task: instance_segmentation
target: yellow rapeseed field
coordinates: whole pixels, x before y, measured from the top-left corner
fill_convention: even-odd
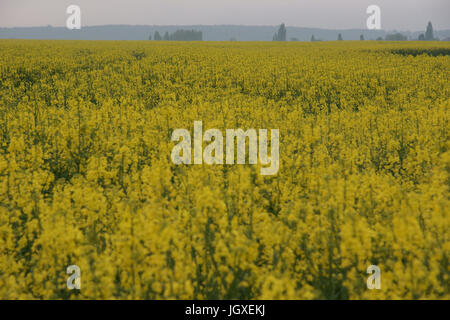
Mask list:
[[[449,145],[450,69],[449,42],[332,42],[322,43],[118,42],[0,40],[0,299],[449,299],[450,220],[449,216],[450,152]],[[193,130],[194,121],[203,121],[203,129],[254,128],[280,129],[280,163],[277,175],[261,176],[258,165],[175,165],[170,158],[174,144],[170,136],[177,127]],[[66,268],[72,264],[81,268],[81,290],[68,290]],[[381,289],[369,290],[366,284],[368,266],[377,265],[381,271]]]

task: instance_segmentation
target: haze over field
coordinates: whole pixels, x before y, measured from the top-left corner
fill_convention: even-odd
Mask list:
[[[450,20],[448,16],[450,9],[450,2],[446,0],[346,0],[317,0],[313,2],[301,0],[228,0],[224,1],[198,0],[185,1],[177,0],[94,0],[0,0],[0,27],[65,26],[66,17],[65,10],[71,3],[80,6],[82,10],[82,26],[119,24],[136,25],[277,25],[283,22],[290,26],[331,29],[366,29],[366,8],[373,4],[380,6],[382,14],[382,28],[388,30],[418,31],[423,29],[430,19],[438,30],[450,29]]]
[[[80,40],[147,40],[149,35],[154,36],[155,30],[162,34],[166,32],[172,33],[179,29],[184,29],[189,30],[194,29],[203,32],[203,40],[208,41],[227,41],[232,39],[239,41],[271,41],[274,34],[277,30],[279,26],[240,26],[234,25],[211,26],[189,25],[155,26],[107,25],[109,26],[96,26],[84,27],[80,30],[69,30],[64,27],[39,27],[17,28],[0,28],[0,38],[37,39],[57,39]],[[291,27],[287,26],[287,39],[295,38],[300,41],[310,41],[312,34],[318,40],[328,41],[337,39],[339,33],[341,33],[344,40],[359,40],[361,33],[366,40],[374,40],[380,37],[384,38],[389,33],[384,30],[351,29],[347,30],[340,30],[309,28]],[[450,30],[437,30],[434,35],[440,39],[444,39],[450,37]],[[422,31],[410,32],[401,32],[410,39],[416,40],[420,34],[424,32],[425,26]]]

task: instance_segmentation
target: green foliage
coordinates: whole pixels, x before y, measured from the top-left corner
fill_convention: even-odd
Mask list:
[[[430,21],[427,26],[427,28],[425,34],[425,40],[430,41],[435,40],[434,38],[434,34],[432,24]]]
[[[393,33],[395,34],[390,34],[386,35],[385,39],[388,41],[406,41],[408,37],[400,33]]]
[[[286,41],[287,37],[287,33],[286,28],[284,23],[282,24],[281,24],[279,28],[277,33],[273,36],[273,41]]]
[[[154,38],[154,40],[158,41],[162,40],[162,38],[158,31],[155,31]]]

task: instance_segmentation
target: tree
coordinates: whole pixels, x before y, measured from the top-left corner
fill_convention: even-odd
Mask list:
[[[312,42],[316,41],[315,37],[313,34],[311,37],[311,42]]]
[[[362,41],[366,40],[364,38],[364,36],[362,33],[360,36],[360,40]]]
[[[425,40],[425,35],[424,34],[420,34],[418,38],[418,40],[422,41]]]
[[[343,39],[341,33],[339,33],[338,36],[338,41],[342,41]]]
[[[432,24],[430,21],[427,26],[427,28],[425,34],[425,40],[429,41],[434,40],[434,34]]]
[[[200,31],[190,30],[186,30],[180,29],[169,35],[168,36],[169,40],[178,41],[202,41],[203,39],[203,33]]]
[[[381,36],[376,39],[378,41],[382,41],[383,39]]]
[[[150,34],[148,38],[148,40],[152,40],[152,35]]]
[[[278,37],[279,41],[286,41],[287,35],[287,33],[286,28],[284,22],[283,25],[282,23],[278,32]]]
[[[170,40],[169,33],[166,31],[163,38],[164,41],[169,41]]]
[[[396,33],[394,34],[390,34],[386,35],[385,39],[388,41],[403,41],[407,40],[407,36],[404,35],[400,33]]]
[[[155,31],[154,38],[154,40],[158,41],[162,40],[162,38],[158,31]]]
[[[282,23],[279,28],[277,33],[273,36],[273,41],[286,41],[287,35],[287,33],[286,28],[284,23]]]

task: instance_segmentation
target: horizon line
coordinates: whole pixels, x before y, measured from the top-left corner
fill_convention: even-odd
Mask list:
[[[208,27],[271,27],[275,28],[280,26],[282,24],[272,25],[257,25],[235,24],[173,24],[161,25],[139,24],[103,24],[99,25],[90,25],[82,26],[82,28],[106,27],[115,26],[142,27],[185,27],[189,26]],[[373,32],[382,31],[389,32],[387,31],[404,32],[420,32],[424,30],[410,30],[388,29],[377,29],[355,28],[346,28],[342,29],[336,28],[311,27],[297,26],[290,26],[286,25],[286,28],[314,29],[325,30],[349,31],[354,30]],[[0,26],[0,29],[14,29],[37,28],[61,28],[66,29],[65,25],[58,25],[56,26],[48,24],[50,25],[22,26],[4,27]],[[434,29],[434,31],[446,31],[450,30],[450,29]]]

